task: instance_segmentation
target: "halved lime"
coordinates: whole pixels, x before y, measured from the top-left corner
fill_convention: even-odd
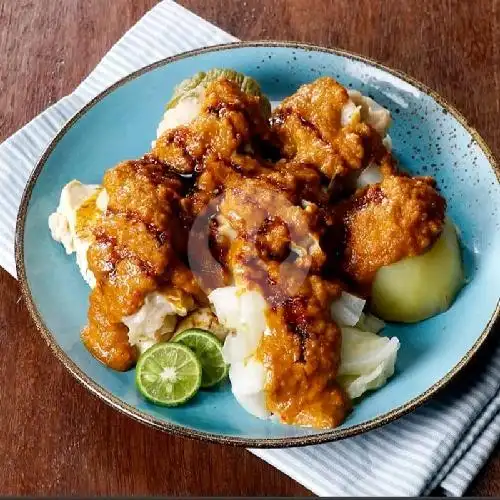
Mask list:
[[[145,398],[156,404],[164,406],[176,406],[186,402],[195,395],[200,387],[202,376],[202,367],[193,351],[181,344],[168,342],[157,344],[148,349],[140,356],[136,368],[136,383],[139,390]]]
[[[224,361],[222,350],[222,342],[213,334],[206,330],[193,328],[185,330],[173,338],[171,342],[180,343],[188,347],[195,353],[201,364],[202,368],[202,376],[201,387],[207,388],[213,386],[221,381],[227,376],[228,370],[228,366]]]

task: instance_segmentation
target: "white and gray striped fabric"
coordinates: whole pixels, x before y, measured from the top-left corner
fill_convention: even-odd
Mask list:
[[[353,496],[424,495],[439,487],[448,495],[461,496],[493,450],[500,436],[500,347],[495,347],[473,372],[463,378],[461,387],[455,385],[415,412],[382,428],[339,442],[302,448],[274,450],[250,450],[255,454],[290,476],[318,495],[327,496]],[[14,244],[15,221],[21,195],[29,175],[42,152],[66,121],[87,102],[106,87],[133,71],[164,57],[203,46],[229,42],[236,39],[171,1],[164,0],[149,12],[120,39],[94,70],[73,93],[52,106],[0,145],[0,265],[15,277]]]

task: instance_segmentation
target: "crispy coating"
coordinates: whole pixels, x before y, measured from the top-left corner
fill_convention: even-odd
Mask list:
[[[369,285],[380,267],[394,263],[406,257],[421,254],[440,236],[443,227],[446,205],[444,198],[437,192],[434,179],[427,177],[417,177],[413,178],[403,175],[385,175],[380,184],[371,185],[358,191],[355,195],[340,207],[345,234],[345,246],[342,258],[342,266],[351,279],[361,286]]]
[[[170,169],[184,175],[202,171],[206,161],[217,159],[224,159],[230,161],[233,156],[245,149],[252,150],[255,145],[254,137],[264,141],[270,137],[269,125],[263,115],[259,97],[246,94],[240,90],[237,84],[222,77],[208,85],[204,92],[201,113],[187,126],[183,126],[167,131],[158,138],[152,151],[152,155],[159,160],[169,165]]]
[[[122,371],[127,369],[135,363],[138,354],[136,348],[129,344],[128,333],[128,328],[118,320],[114,320],[108,308],[109,302],[105,299],[104,290],[100,287],[96,287],[90,295],[89,301],[88,324],[83,330],[81,336],[82,341],[85,346],[94,357],[114,370]]]
[[[136,360],[137,350],[128,343],[126,326],[122,323],[122,317],[135,313],[142,305],[147,293],[173,285],[177,290],[197,296],[201,295],[193,276],[177,257],[175,242],[183,239],[179,234],[180,223],[178,214],[182,182],[168,173],[165,166],[146,158],[142,160],[124,162],[107,172],[104,177],[103,186],[109,195],[108,210],[96,223],[93,231],[95,240],[88,250],[89,269],[94,273],[97,283],[91,293],[87,327],[82,331],[82,338],[85,345],[96,358],[116,370],[125,370],[131,367]]]
[[[109,198],[108,209],[113,212],[123,211],[124,206],[127,213],[135,216],[146,224],[152,225],[160,231],[167,228],[172,218],[172,209],[170,201],[179,196],[181,185],[180,181],[167,171],[164,165],[158,163],[152,158],[146,158],[142,160],[122,162],[115,167],[106,171],[104,175],[103,183]]]
[[[228,264],[238,284],[261,291],[268,305],[266,317],[270,333],[263,336],[256,355],[267,369],[266,390],[267,407],[285,423],[323,428],[331,428],[343,421],[351,406],[347,396],[335,380],[340,360],[341,331],[330,317],[329,303],[340,295],[340,285],[291,262],[281,262],[263,256],[259,251],[259,247],[244,237],[233,240],[229,254]],[[279,233],[278,242],[283,237]]]
[[[322,77],[309,84],[304,85],[293,95],[283,100],[273,113],[272,119],[273,129],[281,143],[281,150],[284,157],[300,164],[308,164],[313,166],[331,181],[367,166],[371,162],[380,162],[388,160],[387,152],[378,133],[368,125],[360,121],[360,116],[355,117],[344,125],[343,110],[349,99],[347,90],[330,77]]]

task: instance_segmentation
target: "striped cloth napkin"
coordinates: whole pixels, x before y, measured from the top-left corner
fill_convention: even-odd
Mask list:
[[[440,487],[446,495],[461,496],[493,449],[500,436],[500,348],[493,338],[490,345],[454,384],[430,402],[409,415],[379,429],[338,442],[301,448],[250,451],[290,476],[318,495],[327,496],[411,496],[424,495]],[[0,265],[15,277],[14,244],[15,221],[22,192],[29,175],[42,152],[67,120],[93,97],[120,78],[139,68],[162,58],[199,47],[235,41],[234,37],[224,32],[170,0],[164,0],[158,4],[121,38],[92,72],[72,94],[60,100],[0,145]]]

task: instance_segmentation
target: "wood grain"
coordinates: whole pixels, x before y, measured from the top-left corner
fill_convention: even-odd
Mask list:
[[[0,275],[0,344],[3,352],[0,367],[0,495],[45,494],[97,495],[308,495],[304,488],[242,449],[205,444],[170,436],[141,425],[116,412],[86,392],[54,358],[36,330],[21,299],[16,281],[2,271]],[[180,3],[242,39],[287,39],[339,47],[360,53],[405,71],[435,89],[465,114],[499,156],[500,149],[500,6],[498,0],[468,2],[457,0],[404,0],[279,0],[275,1],[185,0]],[[53,102],[70,92],[129,27],[156,3],[152,0],[0,0],[0,140],[5,138]],[[500,495],[500,453],[498,449],[468,493],[483,496]]]

